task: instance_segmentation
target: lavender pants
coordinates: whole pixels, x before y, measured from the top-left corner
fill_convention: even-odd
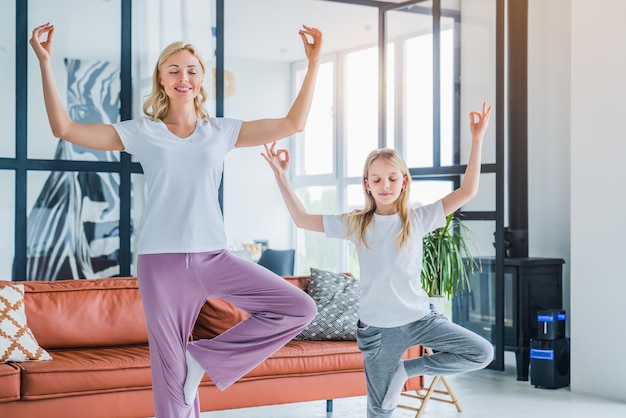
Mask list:
[[[225,250],[201,253],[139,254],[137,277],[148,329],[154,403],[157,418],[176,418],[199,417],[200,411],[198,397],[192,406],[185,405],[183,389],[186,375],[186,349],[199,362],[219,389],[224,390],[275,352],[300,332],[316,315],[316,303],[304,292],[258,264],[236,257]],[[250,317],[222,334],[208,340],[188,341],[198,315],[205,301],[213,297],[219,297],[250,313]]]

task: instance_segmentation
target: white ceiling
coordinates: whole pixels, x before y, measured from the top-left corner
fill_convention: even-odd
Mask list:
[[[225,0],[224,45],[227,56],[284,61],[296,61],[304,58],[302,43],[297,33],[302,24],[319,28],[324,34],[324,53],[376,44],[378,36],[378,8],[323,0]],[[418,30],[424,21],[431,22],[429,18],[414,13],[398,13],[387,22],[390,35]],[[449,0],[444,3],[458,3],[459,0]],[[420,2],[421,5],[430,6],[430,2]],[[387,3],[400,3],[400,0],[392,0]]]
[[[226,56],[259,60],[273,60],[291,62],[304,59],[303,47],[298,31],[304,24],[322,29],[324,36],[323,54],[376,44],[378,40],[378,8],[326,0],[224,0],[224,44]],[[92,54],[109,58],[117,53],[119,42],[110,37],[110,30],[119,30],[119,21],[111,21],[119,16],[119,0],[59,0],[65,7],[60,7],[45,0],[31,0],[36,6],[29,9],[29,24],[33,25],[48,21],[55,23],[59,30],[56,36],[58,48],[71,50],[72,54],[88,57]],[[156,54],[167,44],[175,40],[185,40],[200,46],[205,56],[210,55],[210,27],[216,23],[211,10],[216,0],[144,0],[137,3],[136,18],[139,24],[155,29],[154,35],[147,38],[140,47]],[[414,32],[431,25],[430,17],[422,14],[399,12],[389,12],[387,20],[388,36],[392,38],[400,34]],[[459,9],[460,0],[442,0],[442,8]],[[93,32],[93,41],[85,43],[79,34]],[[5,45],[3,40],[0,44],[0,53],[4,51],[10,52],[14,45]],[[431,7],[432,1],[414,0],[423,8]],[[378,3],[407,3],[401,0],[379,0]],[[15,30],[7,25],[7,34]],[[140,31],[137,40],[144,36]],[[5,38],[10,42],[12,35]],[[99,48],[93,48],[94,42]]]
[[[378,7],[358,5],[330,0],[224,0],[224,45],[226,57],[287,62],[299,61],[305,59],[302,42],[297,32],[304,24],[319,28],[324,34],[323,54],[376,45],[378,41]],[[58,0],[63,7],[45,0],[29,0],[38,7],[29,8],[29,26],[48,21],[53,22],[59,29],[55,36],[56,54],[115,60],[119,53],[119,41],[111,36],[111,30],[120,32],[119,0]],[[211,28],[216,23],[212,7],[216,0],[141,0],[133,10],[136,28],[137,52],[149,57],[157,56],[164,46],[176,40],[183,40],[197,44],[205,57],[210,57],[213,51]],[[422,30],[430,31],[431,17],[424,14],[391,11],[387,16],[387,29],[389,38]],[[8,35],[0,37],[0,57],[14,52],[14,20],[12,25],[1,26],[0,33]],[[459,9],[460,0],[442,0],[442,8]],[[430,8],[432,1],[415,0],[421,8]],[[407,3],[400,0],[380,0],[372,3]],[[84,42],[84,33],[90,33],[90,42]],[[14,7],[7,15],[16,13]]]

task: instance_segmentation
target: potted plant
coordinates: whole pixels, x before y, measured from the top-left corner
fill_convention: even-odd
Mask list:
[[[444,313],[445,309],[442,308],[455,294],[466,289],[470,289],[468,270],[472,272],[476,269],[480,270],[480,263],[473,258],[469,250],[471,231],[455,214],[451,214],[446,217],[446,222],[444,226],[428,233],[423,239],[423,260],[421,274],[421,280],[422,286],[439,312]]]

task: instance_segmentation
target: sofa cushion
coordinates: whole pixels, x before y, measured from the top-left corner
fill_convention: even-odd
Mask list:
[[[18,400],[20,397],[20,373],[15,364],[0,364],[0,403]]]
[[[222,333],[231,328],[250,316],[250,314],[226,301],[219,298],[210,298],[203,306],[198,316],[196,323],[192,332],[192,337],[194,340],[203,339],[210,339]]]
[[[49,360],[51,358],[47,351],[40,347],[28,325],[24,305],[24,286],[16,283],[0,285],[0,363],[4,363],[10,361]]]
[[[25,292],[25,308],[31,329],[42,347],[48,350],[70,348],[109,347],[123,345],[145,344],[148,340],[145,317],[136,278],[119,278],[67,280],[46,282],[42,281],[23,281]]]
[[[17,364],[22,372],[22,400],[28,400],[46,399],[79,395],[128,391],[142,389],[149,389],[151,385],[151,376],[149,356],[149,350],[147,345],[84,349],[60,350],[51,351],[54,361],[46,362],[30,362]]]
[[[251,379],[295,375],[299,376],[323,373],[334,373],[363,370],[363,357],[357,346],[356,342],[348,341],[298,341],[292,340],[283,347],[246,375],[243,379]]]
[[[344,340],[355,341],[359,307],[358,302],[360,294],[360,285],[359,280],[346,274],[339,274],[311,267],[311,278],[308,288],[308,292],[317,305],[318,312],[313,321],[294,339],[321,341],[339,341]]]
[[[148,346],[128,346],[127,347],[77,350],[52,350],[54,360],[50,362],[32,362],[15,364],[22,370],[22,400],[37,400],[89,394],[119,392],[151,388],[151,381]],[[329,373],[363,371],[363,358],[355,342],[291,341],[241,379],[252,380],[274,378],[285,376],[302,376]],[[206,373],[202,382],[213,385]]]
[[[308,276],[283,276],[283,277],[286,281],[299,288],[302,290],[307,291],[311,279],[310,275],[306,275]]]
[[[203,339],[210,339],[226,331],[249,317],[249,313],[219,298],[210,298],[203,306],[198,316],[196,323],[192,332],[192,337],[194,340]],[[295,286],[306,291],[310,280],[310,276],[287,276],[283,278]]]

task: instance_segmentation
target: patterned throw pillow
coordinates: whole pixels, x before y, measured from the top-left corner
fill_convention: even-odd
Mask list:
[[[15,284],[0,286],[0,363],[5,363],[11,361],[17,362],[33,360],[51,360],[51,357],[47,351],[40,347],[27,324],[24,305],[24,286]]]
[[[356,278],[343,274],[332,273],[328,271],[311,268],[311,277],[308,288],[308,293],[315,301],[319,312],[314,319],[295,339],[321,341],[352,341],[356,340],[356,333],[359,307],[360,283]]]

